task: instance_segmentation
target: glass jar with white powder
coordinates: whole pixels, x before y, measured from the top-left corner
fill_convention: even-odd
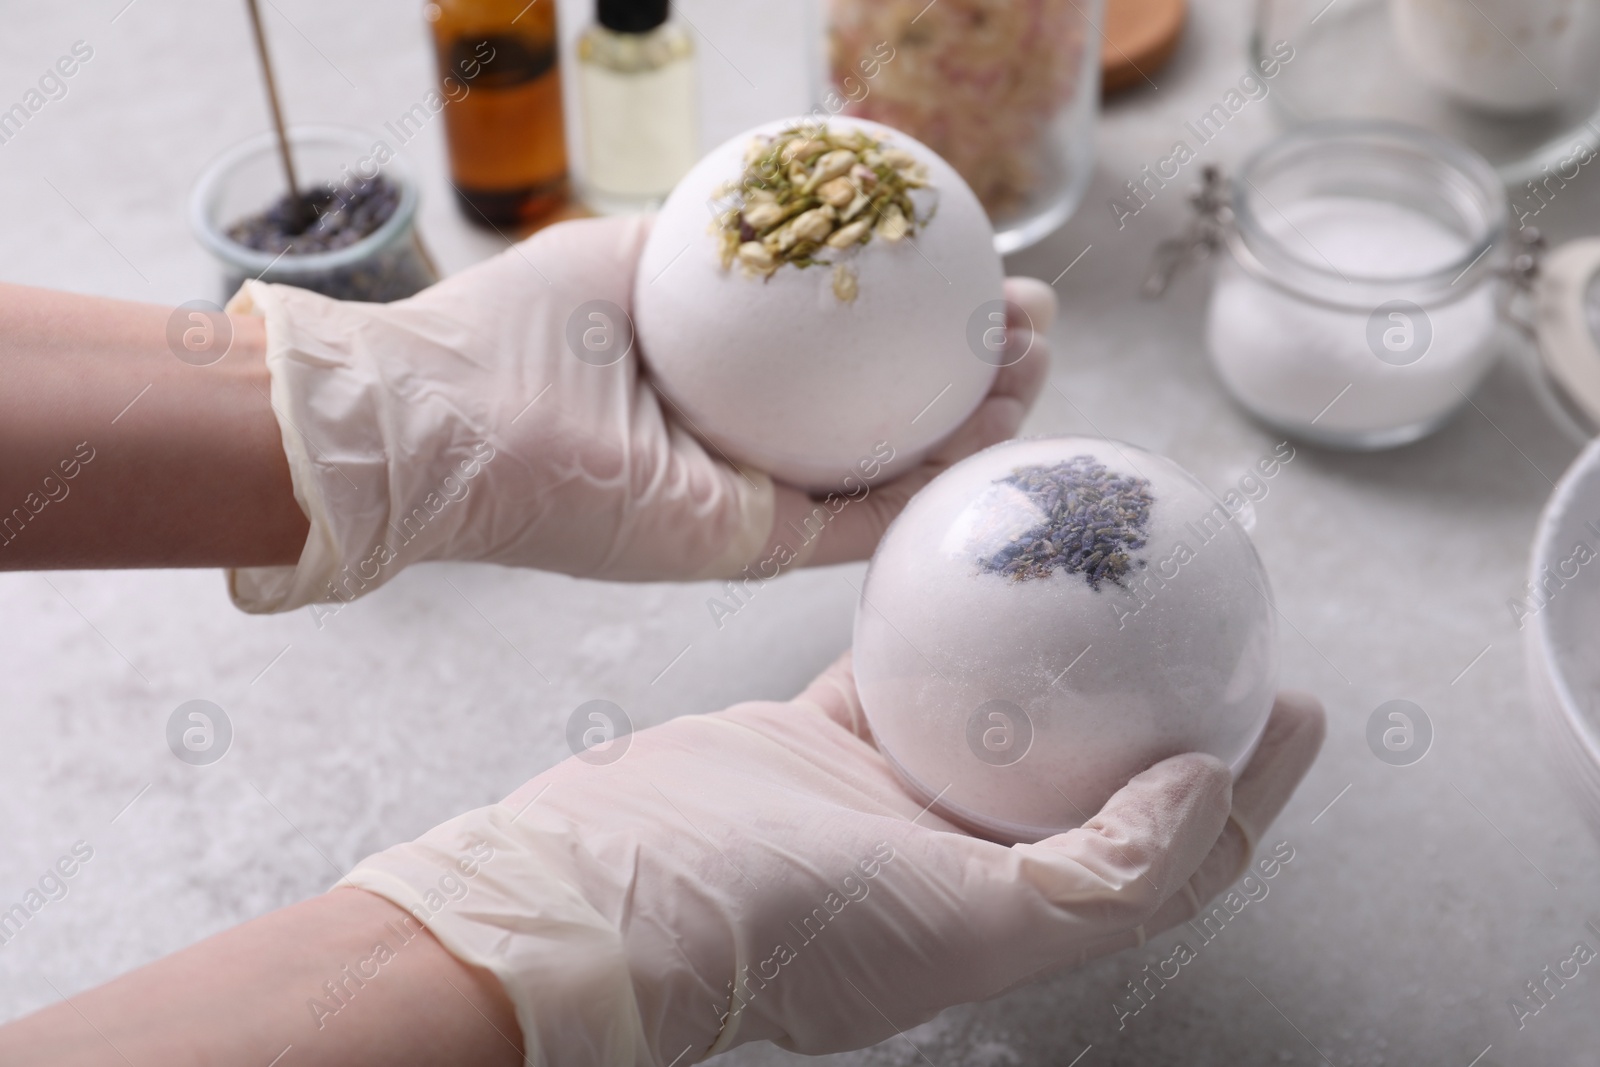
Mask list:
[[[1273,141],[1247,161],[1226,190],[1215,184],[1198,198],[1201,240],[1227,249],[1214,280],[1206,321],[1206,345],[1220,381],[1249,413],[1279,431],[1312,443],[1357,450],[1394,447],[1419,439],[1444,424],[1465,402],[1508,342],[1501,308],[1505,291],[1507,200],[1496,173],[1483,158],[1443,138],[1394,123],[1341,122],[1308,126]]]

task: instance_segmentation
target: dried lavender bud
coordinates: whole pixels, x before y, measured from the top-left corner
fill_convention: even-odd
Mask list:
[[[260,252],[283,256],[282,265],[263,274],[265,281],[289,283],[339,299],[386,302],[410,296],[439,279],[414,234],[403,235],[363,254],[355,263],[313,272],[292,269],[294,256],[329,252],[354,245],[383,226],[392,217],[400,202],[400,188],[380,175],[367,179],[355,179],[339,188],[324,183],[301,196],[307,210],[298,212],[287,194],[260,212],[240,220],[226,231],[231,240]],[[242,276],[228,279],[230,291],[244,280]]]
[[[327,252],[351,245],[379,229],[393,214],[400,201],[400,190],[380,174],[370,179],[357,178],[340,190],[328,183],[315,187],[302,194],[303,209],[298,211],[288,193],[260,212],[237,221],[226,232],[233,241],[263,253],[299,255]]]
[[[1152,498],[1148,479],[1115,474],[1091,456],[1082,455],[1055,465],[1018,467],[1010,476],[994,483],[1020,489],[1045,518],[978,563],[983,569],[1018,581],[1051,576],[1058,568],[1069,574],[1081,573],[1091,588],[1097,591],[1104,580],[1121,586],[1124,575],[1146,563],[1130,553],[1145,546]]]
[[[435,283],[438,278],[416,240],[412,238],[393,243],[349,265],[315,272],[273,270],[264,274],[261,280],[293,285],[337,299],[384,303],[410,296]],[[224,292],[231,295],[249,276],[233,273],[225,279]]]

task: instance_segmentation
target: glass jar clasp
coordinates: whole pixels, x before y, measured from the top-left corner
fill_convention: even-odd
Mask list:
[[[1494,267],[1492,273],[1506,284],[1500,303],[1500,313],[1505,320],[1530,336],[1536,336],[1539,331],[1537,312],[1531,306],[1547,248],[1546,240],[1536,227],[1525,227],[1517,231],[1512,240],[1514,244],[1505,262]]]

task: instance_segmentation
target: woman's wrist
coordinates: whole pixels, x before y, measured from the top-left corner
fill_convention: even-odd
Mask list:
[[[264,326],[257,321],[217,316],[185,326],[182,310],[13,286],[0,286],[0,569],[248,565],[294,562],[304,542],[307,524],[294,495],[266,371]],[[224,330],[232,330],[219,359],[185,346],[186,330]]]
[[[493,975],[458,961],[408,914],[381,898],[358,889],[337,889],[239,926],[0,1029],[0,1062],[17,1067],[119,1067],[126,1063],[269,1064],[327,1065],[468,1063],[506,1067],[522,1064],[520,1033],[510,1004]]]

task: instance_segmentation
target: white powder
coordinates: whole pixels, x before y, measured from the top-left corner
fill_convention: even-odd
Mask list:
[[[1495,355],[1496,311],[1492,286],[1480,283],[1462,299],[1424,309],[1425,320],[1409,324],[1414,337],[1431,330],[1431,340],[1421,358],[1404,366],[1380,359],[1369,340],[1370,309],[1338,309],[1315,304],[1253,276],[1228,257],[1218,271],[1210,303],[1206,342],[1219,375],[1237,399],[1258,416],[1291,432],[1346,445],[1395,444],[1424,434],[1458,406],[1486,372]],[[1306,263],[1354,278],[1405,278],[1440,270],[1467,254],[1470,242],[1427,215],[1387,201],[1346,197],[1320,197],[1287,204],[1263,220],[1263,228]],[[1384,328],[1407,329],[1405,321],[1384,316]]]

